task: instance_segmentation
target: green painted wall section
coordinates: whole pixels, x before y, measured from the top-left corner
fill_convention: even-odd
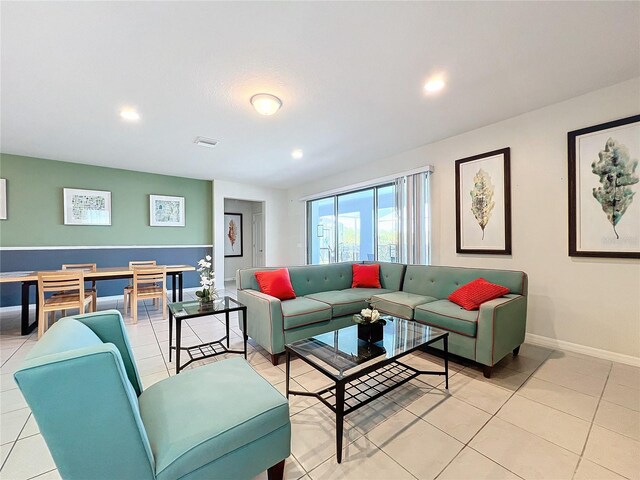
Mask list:
[[[208,181],[161,175],[5,154],[0,154],[0,177],[7,179],[7,220],[0,220],[0,247],[30,246],[90,246],[115,245],[212,245],[212,182]],[[110,191],[112,200],[112,226],[75,226],[63,225],[63,188],[78,188]],[[149,222],[149,194],[185,196],[186,227],[150,227]]]

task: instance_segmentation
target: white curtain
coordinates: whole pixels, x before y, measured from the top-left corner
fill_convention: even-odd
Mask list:
[[[423,172],[395,178],[396,194],[396,201],[398,228],[398,259],[399,263],[418,264],[429,264],[430,258],[430,196],[429,192],[430,172]]]

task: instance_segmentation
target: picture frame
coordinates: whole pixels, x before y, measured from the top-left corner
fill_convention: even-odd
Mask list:
[[[568,180],[569,256],[582,257],[625,258],[640,259],[640,171],[637,167],[640,156],[640,114],[568,132]]]
[[[0,178],[0,220],[7,220],[7,180]]]
[[[149,194],[150,226],[165,227],[185,227],[185,197]]]
[[[111,226],[111,191],[92,190],[71,188],[63,188],[63,197],[64,225],[93,226]]]
[[[224,230],[225,234],[224,247],[224,257],[243,257],[243,215],[240,213],[229,213],[225,212],[224,217]]]
[[[456,226],[456,252],[460,254],[483,254],[512,255],[511,228],[510,163],[510,148],[506,147],[455,161]]]

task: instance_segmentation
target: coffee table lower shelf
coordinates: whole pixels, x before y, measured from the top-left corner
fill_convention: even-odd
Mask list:
[[[341,464],[344,416],[351,413],[387,393],[401,386],[420,375],[440,375],[445,376],[445,387],[448,391],[448,365],[447,350],[445,346],[445,369],[441,371],[425,371],[416,369],[397,360],[393,360],[381,366],[378,364],[359,372],[340,381],[335,381],[335,384],[317,392],[296,391],[289,389],[290,377],[290,360],[291,352],[287,349],[286,372],[286,396],[293,395],[307,396],[316,398],[336,414],[336,436],[337,462]]]

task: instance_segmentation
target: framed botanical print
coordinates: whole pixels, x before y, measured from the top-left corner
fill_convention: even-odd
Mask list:
[[[63,188],[64,218],[64,225],[89,225],[93,226],[102,225],[111,226],[111,192],[107,191],[89,190],[81,189]]]
[[[225,257],[243,257],[243,225],[242,218],[244,216],[240,213],[225,213],[224,216],[225,230],[224,253]]]
[[[185,197],[157,195],[150,195],[150,226],[156,226],[171,227],[178,226],[185,227]]]
[[[510,148],[504,148],[455,161],[456,205],[456,252],[463,254],[489,254],[508,255],[512,254],[511,237],[510,165]]]
[[[621,258],[640,258],[640,195],[640,173],[638,166],[640,155],[640,114],[630,117],[568,132],[569,230],[569,256]]]

